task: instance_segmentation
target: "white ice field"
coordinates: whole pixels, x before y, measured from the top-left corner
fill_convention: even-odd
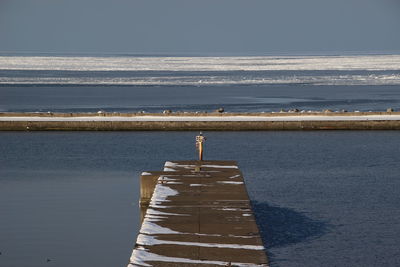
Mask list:
[[[256,85],[269,84],[303,84],[326,85],[400,85],[400,55],[365,55],[363,56],[285,56],[223,57],[147,57],[113,56],[82,57],[66,56],[0,56],[0,71],[19,71],[23,73],[5,73],[0,76],[0,84],[29,84],[116,85],[201,85],[252,84]],[[43,75],[23,74],[30,71],[51,72],[60,72],[56,75],[47,73]],[[127,75],[121,75],[116,72],[133,72]],[[74,75],[61,73],[65,71],[75,72]],[[77,74],[76,72],[88,72],[82,75]]]

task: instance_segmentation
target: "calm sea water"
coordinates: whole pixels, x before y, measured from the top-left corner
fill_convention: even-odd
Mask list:
[[[365,86],[295,85],[246,85],[200,86],[111,86],[55,86],[0,86],[0,111],[45,112],[49,111],[56,112],[96,112],[100,110],[111,112],[161,112],[167,109],[174,111],[204,111],[211,112],[222,107],[228,112],[267,112],[294,109],[320,111],[326,109],[330,109],[334,111],[346,110],[351,111],[386,111],[387,107],[400,111],[400,85]]]
[[[398,143],[400,133],[396,132],[207,132],[206,159],[236,159],[244,175],[272,265],[281,267],[302,266],[399,266],[400,220],[399,172],[400,150]],[[194,141],[195,132],[2,132],[0,136],[0,252],[0,266],[123,266],[127,264],[139,225],[138,200],[138,175],[146,170],[160,170],[165,160],[174,160],[195,158]]]

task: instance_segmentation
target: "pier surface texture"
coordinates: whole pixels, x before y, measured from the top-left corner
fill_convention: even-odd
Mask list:
[[[235,161],[175,161],[166,163],[163,171],[142,173],[141,180],[141,204],[143,211],[142,225],[128,266],[256,266],[268,266],[268,261],[247,193],[242,174]]]

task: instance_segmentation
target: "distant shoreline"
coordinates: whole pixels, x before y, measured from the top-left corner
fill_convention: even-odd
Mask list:
[[[261,113],[202,113],[180,112],[164,114],[160,113],[110,113],[100,112],[98,113],[0,113],[0,131],[197,131],[201,130],[216,131],[234,131],[257,130],[261,131],[272,130],[400,130],[400,112],[309,112],[305,113],[295,112]]]

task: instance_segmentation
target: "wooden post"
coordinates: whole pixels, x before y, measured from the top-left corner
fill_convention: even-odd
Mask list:
[[[199,160],[202,161],[203,159],[203,144],[201,141],[199,144]]]
[[[196,147],[199,152],[199,160],[202,161],[203,159],[203,144],[206,139],[202,134],[202,132],[199,132],[201,133],[197,136],[196,137]]]

